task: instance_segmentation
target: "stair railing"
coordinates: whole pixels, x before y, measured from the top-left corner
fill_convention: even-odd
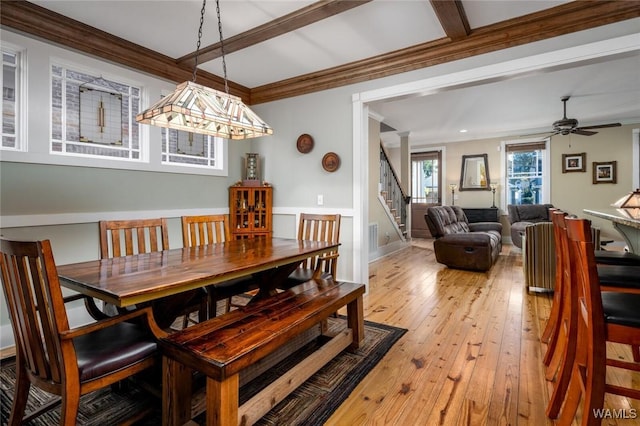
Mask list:
[[[406,228],[408,209],[407,207],[412,197],[406,194],[400,185],[400,182],[395,171],[383,146],[380,143],[380,177],[381,191],[385,193],[385,199],[390,209],[394,215],[397,223],[403,234],[407,232]]]

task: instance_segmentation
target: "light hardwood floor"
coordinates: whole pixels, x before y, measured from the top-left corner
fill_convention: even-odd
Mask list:
[[[545,409],[552,387],[544,378],[542,359],[546,347],[539,340],[551,307],[551,295],[526,292],[520,250],[509,245],[505,246],[498,262],[486,273],[453,270],[436,263],[430,240],[415,240],[411,247],[369,264],[369,290],[364,299],[365,319],[404,328],[409,330],[392,348],[327,422],[328,425],[553,425],[545,415]],[[630,417],[636,409],[638,419],[605,419],[603,425],[640,425],[640,401],[607,395],[605,405]],[[640,377],[636,374],[611,374],[609,380],[640,388]],[[617,356],[631,358],[628,349],[612,346],[607,349]]]

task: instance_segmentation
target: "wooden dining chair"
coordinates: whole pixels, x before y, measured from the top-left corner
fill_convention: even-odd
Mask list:
[[[313,214],[301,213],[299,221],[297,239],[303,241],[320,241],[334,243],[339,243],[341,214]],[[313,277],[316,270],[321,272],[320,278],[327,279],[335,279],[337,271],[337,263],[339,254],[337,249],[328,254],[309,258],[303,261],[300,265],[288,278],[285,284],[287,288],[308,281]]]
[[[125,256],[161,251],[169,249],[168,225],[165,218],[150,219],[99,221],[100,239],[100,255],[101,259]],[[198,312],[198,321],[206,320],[208,298],[204,289],[199,289],[165,297],[151,303],[158,324],[164,328],[168,328],[179,317],[184,317],[183,328],[189,324],[192,313]]]
[[[218,215],[205,215],[185,216],[181,217],[183,245],[185,247],[196,247],[210,244],[221,243],[230,240],[231,236],[230,232],[228,216],[223,214]],[[258,283],[250,278],[239,278],[208,286],[206,289],[208,296],[208,317],[215,317],[217,313],[217,302],[221,300],[225,300],[225,313],[229,312],[233,305],[232,301],[234,296],[249,292],[258,288]]]
[[[566,213],[557,209],[553,209],[549,211],[553,223],[555,245],[559,249],[555,250],[556,263],[555,288],[551,311],[545,328],[541,336],[541,341],[547,344],[547,350],[543,359],[543,363],[546,367],[546,378],[551,381],[556,377],[563,359],[564,343],[566,339],[566,331],[559,328],[568,321],[567,302],[570,298],[566,293],[570,292],[570,281],[569,249],[565,223]],[[601,264],[598,260],[598,250],[594,251],[600,283],[601,291],[613,291],[640,294],[640,283],[637,278],[640,274],[640,267],[626,264]],[[640,361],[640,350],[635,345],[632,349],[635,361]],[[556,401],[552,411],[557,413],[559,401]]]
[[[150,307],[145,308],[76,328],[70,328],[53,254],[49,240],[24,242],[0,240],[0,265],[2,282],[16,345],[16,380],[9,425],[22,424],[31,385],[61,397],[52,404],[46,404],[28,415],[26,419],[32,419],[61,403],[60,425],[76,425],[80,396],[118,382],[152,366],[159,361],[156,339],[167,335],[155,324]],[[66,300],[74,300],[85,296],[75,296]]]
[[[640,363],[627,360],[607,358],[607,341],[631,346],[640,344],[640,295],[617,292],[603,292],[600,283],[591,234],[591,225],[589,220],[567,217],[566,222],[570,259],[574,265],[576,289],[570,300],[576,315],[576,338],[574,342],[576,348],[571,370],[570,380],[558,422],[559,425],[569,425],[573,423],[582,398],[582,417],[581,424],[590,426],[601,425],[602,419],[597,416],[598,411],[604,408],[605,393],[611,393],[634,399],[640,399],[640,389],[625,387],[608,383],[606,379],[607,366],[640,372]]]

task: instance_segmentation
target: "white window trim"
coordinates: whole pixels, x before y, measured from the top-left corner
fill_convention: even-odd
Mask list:
[[[16,146],[13,148],[0,148],[4,155],[5,152],[28,152],[28,141],[27,124],[28,120],[27,111],[28,87],[26,83],[28,78],[27,59],[27,53],[26,48],[4,41],[2,42],[2,51],[7,51],[15,54],[17,59],[16,64],[16,68],[18,84],[16,88],[16,121],[15,125],[16,129]]]
[[[539,138],[534,138],[511,140],[505,140],[501,141],[501,177],[502,175],[501,185],[504,189],[505,179],[507,178],[506,161],[506,145],[512,145],[525,144],[545,141],[545,152],[543,158],[543,167],[542,182],[543,192],[542,203],[550,203],[551,195],[550,191],[551,187],[550,182],[550,139],[549,137],[543,139]],[[507,191],[500,191],[500,207],[503,211],[507,211],[507,199],[506,201]]]

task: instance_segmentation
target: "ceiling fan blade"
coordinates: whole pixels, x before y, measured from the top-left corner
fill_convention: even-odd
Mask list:
[[[597,134],[598,132],[587,131],[582,129],[576,128],[570,133],[572,133],[584,136],[591,136]]]
[[[590,126],[583,126],[576,128],[580,130],[591,129],[607,128],[612,127],[620,127],[621,125],[621,123],[609,123],[607,124],[598,125]]]
[[[560,132],[539,132],[541,133],[527,134],[523,135],[519,135],[519,137],[544,137],[544,138],[548,137],[553,136],[559,133]]]

